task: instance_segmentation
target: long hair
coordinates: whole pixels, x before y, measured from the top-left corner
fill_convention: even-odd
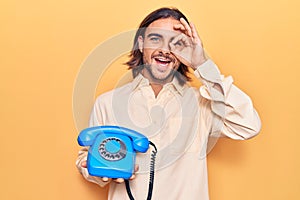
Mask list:
[[[181,18],[185,19],[189,24],[188,20],[184,14],[177,9],[175,8],[169,8],[165,7],[156,10],[149,14],[141,23],[135,35],[133,46],[129,56],[130,60],[124,64],[129,65],[129,69],[133,69],[132,70],[133,77],[135,77],[141,72],[144,67],[143,58],[143,54],[139,51],[138,44],[138,39],[140,35],[144,38],[145,31],[148,26],[153,22],[160,19],[167,18],[173,18],[177,20],[181,20],[179,19]],[[183,85],[186,81],[190,81],[191,79],[188,75],[189,70],[187,66],[181,63],[180,64],[177,70],[180,73],[175,73],[175,75],[178,79],[180,84]]]

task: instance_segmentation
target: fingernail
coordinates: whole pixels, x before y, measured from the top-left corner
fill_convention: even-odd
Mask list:
[[[107,177],[103,177],[102,179],[105,183],[106,181],[107,183],[108,179]]]
[[[130,180],[134,179],[135,177],[135,175],[132,175],[130,178]]]
[[[117,181],[119,183],[120,183],[124,182],[124,179],[122,178],[117,178],[116,182]]]

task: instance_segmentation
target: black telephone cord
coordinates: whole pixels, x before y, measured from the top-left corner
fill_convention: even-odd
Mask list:
[[[156,148],[155,144],[150,141],[149,140],[149,144],[153,146],[155,150],[153,152],[152,150],[150,165],[150,173],[149,184],[148,191],[147,200],[151,200],[152,196],[153,187],[154,183],[154,179],[155,163],[156,156],[157,152],[157,148]],[[134,200],[134,198],[131,192],[129,181],[130,180],[125,180],[125,184],[127,193],[130,199],[130,200]]]

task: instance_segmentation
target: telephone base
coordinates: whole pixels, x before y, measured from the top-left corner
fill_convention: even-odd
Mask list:
[[[107,169],[101,168],[91,167],[87,169],[90,175],[99,177],[116,178],[121,178],[128,179],[132,176],[133,172],[129,171],[131,172],[120,171],[120,169],[116,169],[108,168]]]

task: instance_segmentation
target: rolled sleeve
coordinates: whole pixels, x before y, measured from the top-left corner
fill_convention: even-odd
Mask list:
[[[223,136],[229,137],[233,139],[237,139],[241,140],[248,139],[258,134],[261,128],[261,122],[259,116],[252,103],[251,98],[233,84],[233,79],[231,76],[225,77],[221,75],[219,70],[216,64],[212,60],[208,60],[197,68],[194,73],[196,77],[200,79],[204,85],[200,87],[200,95],[211,102],[210,106],[213,116],[211,124],[214,134],[219,132]]]

